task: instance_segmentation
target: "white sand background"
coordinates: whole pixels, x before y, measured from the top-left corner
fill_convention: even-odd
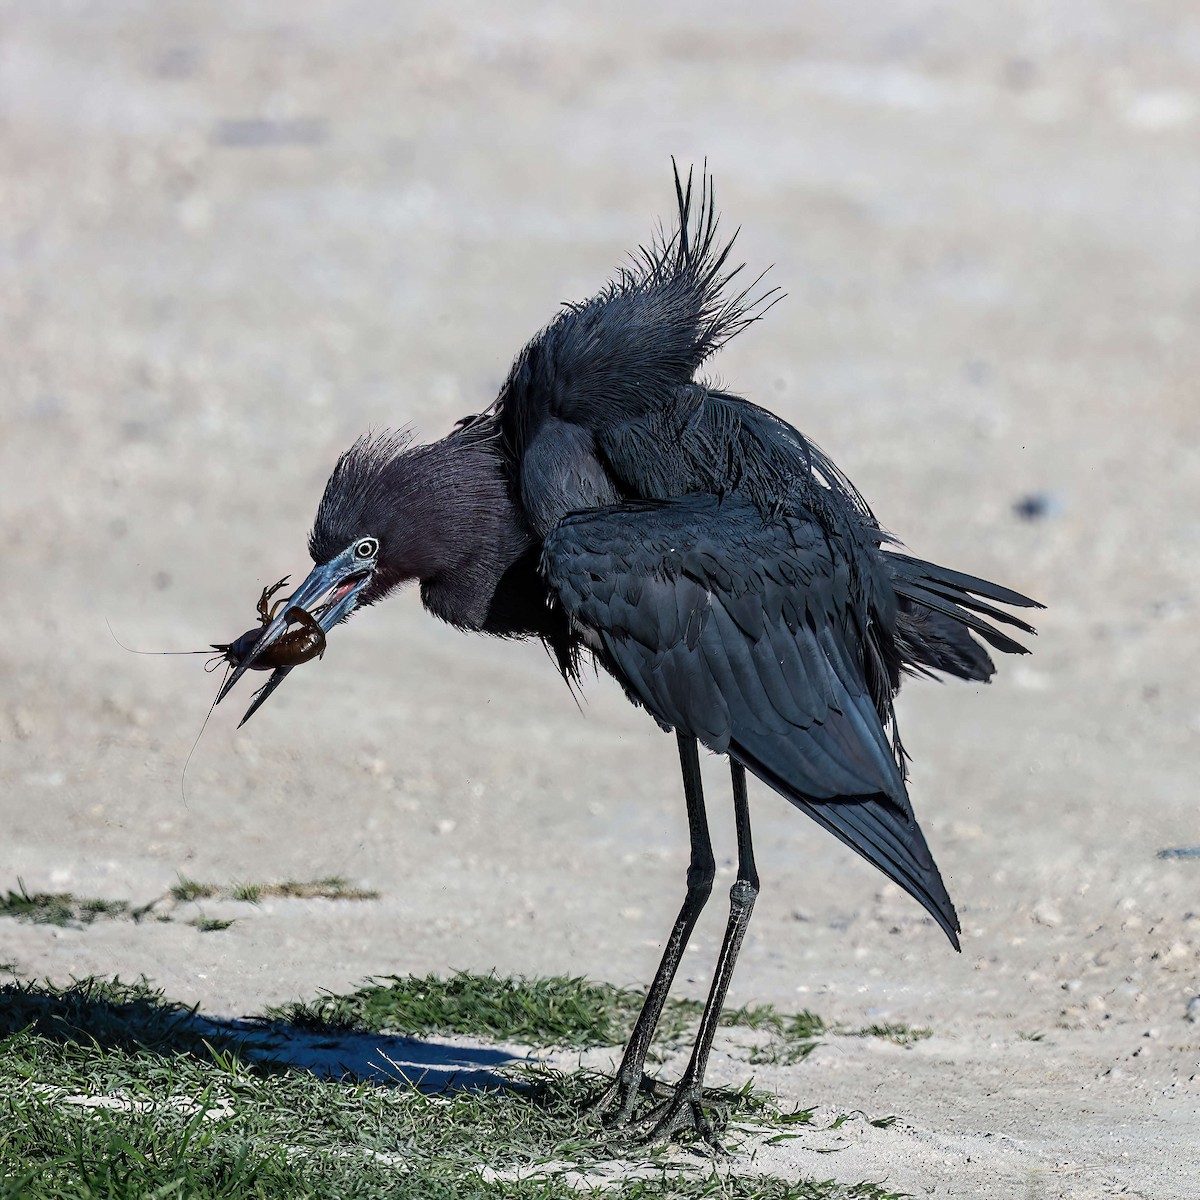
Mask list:
[[[1200,860],[1158,860],[1159,848],[1200,844],[1200,634],[1200,14],[1188,3],[842,3],[733,5],[334,3],[8,3],[0,4],[0,613],[0,885],[147,901],[182,875],[220,882],[342,875],[383,893],[377,904],[269,901],[218,935],[177,924],[103,922],[79,931],[0,922],[0,957],[25,976],[142,975],[213,1015],[238,1015],[384,973],[465,968],[647,982],[682,892],[687,842],[672,742],[600,680],[579,713],[540,649],[468,638],[427,618],[411,590],[336,632],[324,661],[295,673],[244,731],[234,732],[249,689],[215,714],[192,760],[184,804],[179,774],[215,687],[196,659],[134,657],[115,646],[104,620],[136,648],[194,648],[241,633],[262,585],[306,569],[305,536],[328,468],[360,430],[409,423],[430,438],[490,401],[516,350],[567,299],[586,297],[672,207],[668,157],[709,162],[740,254],[789,295],[712,365],[722,381],[789,418],[830,452],[914,553],[1024,590],[1048,603],[1032,658],[1005,661],[993,686],[908,684],[900,702],[916,807],[964,921],[964,954],[955,956],[915,904],[763,787],[751,793],[764,887],[730,999],[806,1007],[851,1026],[899,1020],[935,1031],[914,1049],[837,1037],[797,1067],[753,1068],[717,1050],[710,1081],[756,1079],[796,1103],[902,1119],[888,1130],[856,1123],[784,1144],[747,1165],[951,1197],[1200,1197],[1200,1027],[1183,1016],[1200,987]],[[680,992],[702,997],[726,915],[719,890],[686,956]],[[732,877],[732,830],[723,764],[706,765],[723,881]],[[1034,491],[1050,495],[1050,516],[1023,522],[1012,505]]]

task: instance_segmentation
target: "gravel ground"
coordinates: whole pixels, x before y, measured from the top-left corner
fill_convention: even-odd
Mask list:
[[[902,1118],[889,1129],[849,1123],[838,1155],[816,1135],[774,1148],[758,1169],[890,1182],[919,1196],[1025,1197],[1200,1196],[1200,1027],[1184,1016],[1200,985],[1200,860],[1156,853],[1197,844],[1200,378],[1200,19],[1187,3],[810,4],[560,6],[408,3],[0,3],[0,362],[0,523],[5,627],[0,660],[0,885],[145,901],[182,876],[221,882],[343,875],[383,894],[378,903],[272,900],[211,935],[183,924],[98,923],[82,930],[0,923],[0,958],[25,975],[140,974],[217,1016],[355,984],[370,973],[463,969],[584,974],[624,985],[648,980],[682,891],[687,841],[671,741],[599,680],[579,713],[539,648],[473,641],[428,619],[412,591],[340,629],[322,663],[297,672],[244,731],[223,705],[180,774],[216,685],[192,659],[134,657],[116,645],[189,650],[249,627],[260,587],[305,566],[305,531],[332,460],[362,429],[407,423],[431,438],[491,400],[514,352],[566,299],[587,296],[672,207],[668,158],[709,163],[741,254],[789,295],[715,362],[721,380],[793,421],[831,453],[915,554],[1015,586],[1047,602],[1033,658],[1007,663],[993,686],[910,684],[900,702],[915,804],[964,921],[964,954],[954,955],[917,906],[762,787],[752,793],[764,886],[731,999],[816,1009],[833,1022],[905,1021],[935,1032],[910,1050],[869,1039],[833,1039],[800,1066],[758,1069],[758,1081],[799,1102]],[[714,902],[685,957],[685,991],[702,996],[725,917]],[[732,835],[720,763],[707,764],[723,878],[732,878]],[[741,1080],[747,1065],[717,1053],[710,1078]]]

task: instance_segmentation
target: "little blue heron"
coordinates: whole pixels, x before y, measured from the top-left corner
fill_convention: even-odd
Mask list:
[[[327,630],[414,579],[426,609],[454,626],[507,638],[540,638],[571,685],[588,655],[678,741],[691,848],[684,901],[614,1080],[596,1103],[612,1126],[630,1125],[642,1088],[662,1098],[643,1125],[653,1139],[690,1127],[712,1140],[701,1089],[713,1036],[758,890],[745,781],[748,770],[919,900],[957,949],[960,924],[909,801],[893,702],[904,673],[987,681],[995,669],[979,638],[1001,652],[1025,653],[995,622],[1033,633],[1028,624],[995,605],[1037,606],[1018,592],[902,554],[848,479],[814,444],[781,418],[695,376],[712,352],[763,314],[775,294],[731,289],[730,240],[720,240],[710,177],[696,189],[675,172],[678,228],[644,246],[596,297],[565,309],[521,351],[494,404],[430,445],[391,433],[362,437],[339,459],[327,483],[308,542],[315,568],[237,665],[220,697],[287,631],[297,609]],[[647,1051],[683,951],[712,888],[715,868],[701,786],[698,746],[730,759],[738,861],[727,928],[690,1061],[675,1089],[660,1088],[644,1072]],[[276,668],[245,720],[292,667]]]

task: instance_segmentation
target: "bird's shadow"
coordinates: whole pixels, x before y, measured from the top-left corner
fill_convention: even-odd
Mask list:
[[[304,1072],[326,1080],[365,1081],[385,1086],[414,1087],[426,1093],[465,1090],[494,1090],[513,1086],[497,1069],[531,1060],[499,1048],[464,1045],[340,1026],[320,1026],[283,1019],[218,1019],[166,1000],[146,986],[86,979],[63,989],[26,983],[0,985],[0,1039],[25,1031],[61,1043],[141,1055],[189,1055],[210,1064],[216,1054],[229,1053],[261,1070]]]
[[[321,1079],[358,1081],[416,1087],[427,1094],[459,1090],[491,1090],[512,1085],[495,1071],[498,1067],[531,1061],[499,1048],[457,1045],[410,1036],[336,1027],[316,1029],[284,1020],[249,1020],[217,1021],[199,1016],[195,1019],[221,1039],[235,1043],[243,1057],[315,1075]]]

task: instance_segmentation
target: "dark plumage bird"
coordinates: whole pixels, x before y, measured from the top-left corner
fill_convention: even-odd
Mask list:
[[[979,639],[1001,652],[1025,653],[997,624],[1034,631],[998,605],[1026,607],[1035,603],[1010,589],[901,554],[850,482],[817,447],[780,417],[695,378],[703,361],[769,307],[770,298],[731,289],[730,242],[721,242],[709,179],[695,193],[690,174],[685,185],[676,174],[678,229],[646,247],[592,300],[567,306],[519,355],[493,406],[433,444],[417,446],[394,434],[361,438],[336,464],[321,500],[309,544],[316,567],[287,606],[311,611],[325,630],[413,579],[429,612],[458,627],[504,637],[540,637],[570,684],[588,655],[678,740],[691,841],[686,897],[616,1077],[597,1105],[617,1125],[629,1123],[644,1076],[645,1055],[682,953],[715,877],[697,757],[699,745],[730,758],[739,861],[727,932],[691,1062],[652,1117],[653,1137],[691,1125],[710,1137],[700,1091],[715,1027],[758,888],[747,803],[748,770],[912,894],[958,947],[959,921],[909,802],[893,701],[905,672],[986,681],[995,668]],[[220,695],[287,630],[286,614],[271,622]],[[291,668],[281,667],[256,699],[250,713]]]

